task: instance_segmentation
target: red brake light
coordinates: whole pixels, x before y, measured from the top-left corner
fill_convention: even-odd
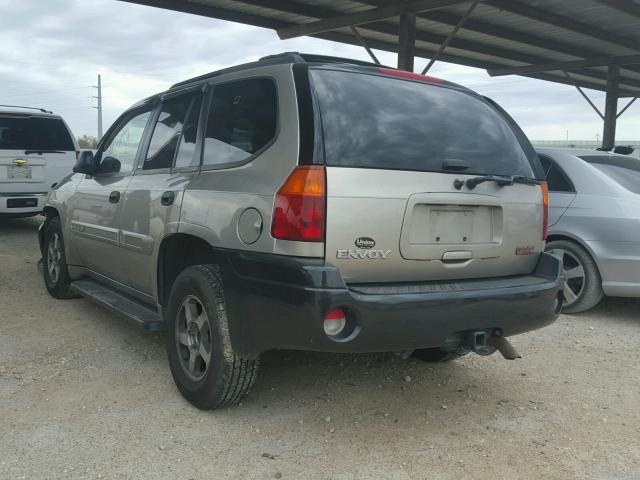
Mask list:
[[[390,75],[407,78],[430,82],[433,83],[442,83],[445,81],[439,78],[410,72],[403,70],[399,70],[388,68],[378,68],[379,72]]]
[[[547,181],[541,182],[541,187],[543,199],[543,221],[542,240],[546,240],[548,235],[549,208],[549,195]]]
[[[325,220],[326,186],[324,166],[298,166],[292,172],[277,193],[275,200],[271,233],[274,238],[297,241],[320,242],[324,241],[325,229]]]

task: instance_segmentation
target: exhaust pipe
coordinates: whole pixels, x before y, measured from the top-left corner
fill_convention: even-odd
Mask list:
[[[495,337],[490,337],[488,343],[492,346],[499,350],[505,359],[510,360],[514,360],[518,358],[522,358],[521,356],[515,349],[511,344],[505,337],[499,336],[498,337],[494,336]]]

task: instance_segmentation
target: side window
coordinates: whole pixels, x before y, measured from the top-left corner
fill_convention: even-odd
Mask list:
[[[572,192],[574,191],[570,182],[562,170],[548,157],[540,155],[539,157],[543,167],[550,192]]]
[[[203,165],[217,165],[245,160],[266,146],[276,136],[277,120],[277,96],[274,81],[267,79],[248,79],[223,84],[215,86],[209,111],[204,142]]]
[[[100,159],[100,164],[98,169],[98,173],[126,173],[132,171],[135,161],[139,145],[149,118],[152,111],[148,110],[136,114],[127,121],[102,147],[99,153]]]
[[[197,137],[197,131],[202,101],[202,94],[198,93],[193,100],[186,120],[185,121],[175,163],[175,168],[194,167],[199,166],[200,158],[194,156]]]
[[[168,99],[163,102],[159,116],[154,128],[145,160],[142,167],[144,170],[163,169],[170,168],[173,163],[174,156],[182,135],[183,125],[194,96],[194,94],[188,94]]]

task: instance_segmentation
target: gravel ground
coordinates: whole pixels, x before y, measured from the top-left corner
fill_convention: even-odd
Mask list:
[[[640,418],[638,412],[640,366],[635,361],[640,340],[640,300],[608,299],[588,314],[561,317],[553,326],[512,339],[523,358],[509,363],[497,355],[486,358],[470,355],[452,363],[434,366],[390,355],[343,356],[296,352],[270,352],[264,356],[260,377],[251,396],[239,407],[213,412],[198,411],[181,398],[171,379],[161,336],[146,334],[83,299],[58,301],[48,297],[36,265],[39,258],[35,229],[40,219],[2,220],[0,226],[0,479],[152,478],[179,479],[421,479],[640,479]]]

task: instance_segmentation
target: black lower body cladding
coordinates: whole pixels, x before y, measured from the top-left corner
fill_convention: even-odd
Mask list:
[[[322,260],[237,252],[228,254],[223,269],[232,345],[237,355],[246,358],[254,358],[264,351],[272,349],[287,349],[334,352],[381,352],[444,346],[451,337],[464,332],[483,330],[510,336],[537,329],[552,323],[558,317],[561,286],[561,264],[554,256],[542,254],[534,272],[529,275],[449,283],[345,285],[337,268]],[[349,332],[344,338],[329,338],[323,329],[324,315],[338,306],[348,313]]]

